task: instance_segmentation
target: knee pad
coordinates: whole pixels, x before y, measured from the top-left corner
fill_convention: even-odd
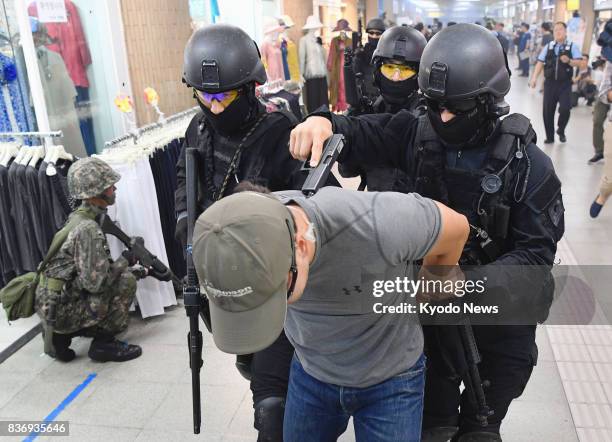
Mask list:
[[[422,430],[421,442],[446,442],[450,440],[456,433],[458,431],[458,427],[454,427],[433,427]]]
[[[260,401],[254,405],[255,411],[254,415],[255,419],[254,427],[258,430],[259,434],[258,438],[258,442],[282,442],[283,438],[283,424],[285,405],[285,398],[281,397],[269,397]]]
[[[462,434],[457,440],[457,442],[501,442],[502,440],[501,436],[496,433],[481,431],[483,432],[470,432]]]

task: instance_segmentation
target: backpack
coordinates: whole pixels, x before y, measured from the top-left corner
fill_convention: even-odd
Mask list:
[[[62,229],[56,233],[44,259],[40,264],[35,272],[30,272],[19,276],[11,280],[0,292],[0,301],[6,313],[8,320],[12,321],[22,318],[28,318],[34,314],[35,294],[42,274],[51,260],[59,251],[71,231],[81,222],[85,219],[95,219],[95,215],[87,209],[83,208],[79,208],[73,213],[68,221]],[[63,284],[62,280],[61,286],[53,287],[61,291]],[[51,278],[48,280],[57,281]]]

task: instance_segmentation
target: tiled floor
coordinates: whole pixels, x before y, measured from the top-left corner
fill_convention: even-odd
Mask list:
[[[242,379],[233,366],[234,358],[215,349],[209,335],[205,333],[204,366],[202,370],[202,436],[192,435],[190,377],[186,344],[187,322],[183,308],[178,307],[169,310],[165,316],[144,321],[134,316],[125,339],[142,345],[144,352],[142,358],[123,364],[97,364],[87,358],[88,340],[78,339],[73,346],[79,356],[70,364],[60,364],[42,354],[42,342],[39,336],[0,365],[0,419],[43,419],[78,385],[92,372],[97,376],[58,416],[58,420],[70,420],[72,440],[85,441],[171,441],[188,440],[225,441],[253,441],[257,437],[252,425],[252,404],[247,382]],[[538,328],[539,362],[523,395],[513,403],[502,427],[504,441],[612,441],[612,327],[605,325],[604,307],[596,309],[597,326],[547,326]],[[583,106],[572,111],[567,143],[543,147],[553,160],[562,182],[566,209],[566,235],[559,245],[558,258],[562,265],[593,264],[608,265],[612,263],[612,223],[612,207],[605,207],[597,221],[588,218],[588,208],[597,191],[602,165],[588,166],[585,161],[592,155],[590,109]],[[543,137],[541,117],[541,94],[527,88],[525,79],[514,77],[509,101],[513,111],[524,113],[531,118],[541,141]],[[0,351],[10,339],[8,334],[28,329],[34,324],[19,320],[8,330],[0,318]],[[350,428],[341,438],[342,442],[354,440],[354,433]],[[600,299],[600,304],[608,303],[609,294]]]

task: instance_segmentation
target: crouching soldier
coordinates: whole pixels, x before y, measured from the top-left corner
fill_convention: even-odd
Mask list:
[[[69,232],[59,251],[45,264],[36,293],[36,311],[42,319],[45,333],[45,352],[63,362],[68,362],[75,358],[75,353],[70,347],[72,337],[85,336],[93,338],[88,354],[91,359],[102,362],[111,361],[126,361],[139,357],[142,352],[141,347],[116,340],[115,335],[125,331],[128,325],[128,312],[136,291],[136,279],[129,269],[129,265],[136,263],[127,250],[116,262],[111,259],[109,248],[104,234],[95,217],[105,212],[116,200],[115,185],[121,176],[99,158],[86,158],[78,161],[70,168],[68,175],[68,186],[71,196],[81,201],[81,205],[71,214],[67,224]]]

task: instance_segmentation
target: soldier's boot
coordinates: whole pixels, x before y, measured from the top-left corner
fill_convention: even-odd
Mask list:
[[[140,346],[131,344],[112,338],[95,338],[91,344],[88,354],[91,359],[100,362],[122,362],[131,360],[137,358],[142,355],[142,350]]]
[[[52,342],[55,352],[55,358],[63,362],[69,362],[74,359],[76,355],[74,351],[69,348],[72,340],[72,336],[70,335],[56,333],[54,332],[52,336]]]
[[[490,432],[482,431],[476,432],[470,432],[462,434],[457,440],[457,442],[502,442],[502,438],[499,434]]]
[[[446,442],[452,439],[457,432],[459,427],[448,426],[450,427],[433,427],[422,430],[421,442]]]

